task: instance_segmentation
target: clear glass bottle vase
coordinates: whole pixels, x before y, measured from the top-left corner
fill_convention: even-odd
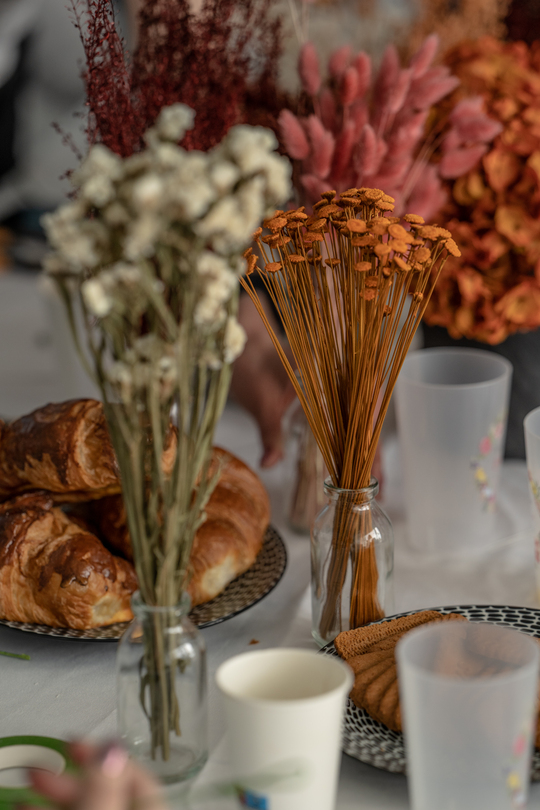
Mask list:
[[[378,492],[378,479],[372,478],[368,487],[352,490],[336,488],[328,477],[323,485],[327,503],[314,520],[311,535],[312,597],[312,633],[318,644],[322,646],[333,640],[341,632],[376,620],[393,612],[393,565],[394,539],[390,519],[375,499]]]
[[[186,593],[175,607],[156,607],[145,605],[138,591],[132,598],[132,606],[135,618],[120,641],[117,657],[118,717],[120,736],[129,753],[146,767],[164,784],[173,784],[193,778],[203,767],[208,757],[207,738],[207,683],[205,646],[200,632],[189,618],[190,600]]]

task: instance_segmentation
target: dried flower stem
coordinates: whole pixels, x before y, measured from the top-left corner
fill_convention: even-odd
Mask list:
[[[421,217],[405,216],[411,230],[402,227],[398,218],[382,216],[393,209],[393,199],[376,189],[350,189],[337,200],[334,192],[326,192],[310,218],[301,210],[277,213],[265,223],[271,234],[255,233],[255,238],[264,259],[264,269],[257,268],[267,292],[279,312],[299,374],[296,375],[266,317],[257,291],[248,275],[241,282],[261,315],[299,398],[334,485],[345,490],[357,490],[368,486],[379,436],[394,386],[412,339],[422,317],[445,258],[445,250],[459,254],[449,232],[435,226],[425,226]],[[350,555],[355,517],[344,497],[340,499],[334,526],[332,549],[320,635],[325,638],[339,624],[338,605]],[[354,551],[355,593],[351,602],[350,626],[358,626],[381,614],[377,601],[377,572],[373,546]],[[252,273],[257,261],[249,249],[246,255]],[[411,293],[411,302],[402,326],[400,322]]]

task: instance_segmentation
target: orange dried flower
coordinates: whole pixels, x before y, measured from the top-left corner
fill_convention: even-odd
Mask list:
[[[482,96],[487,113],[503,127],[478,166],[456,180],[448,180],[446,186],[452,201],[444,211],[444,220],[454,236],[444,242],[450,254],[426,311],[425,319],[428,324],[444,326],[453,337],[465,337],[495,344],[516,332],[540,327],[540,42],[529,47],[523,42],[499,42],[489,36],[474,42],[463,42],[448,53],[445,62],[463,83],[449,103],[455,105],[464,93]],[[440,104],[440,116],[448,116],[448,104]],[[425,237],[425,225],[416,232]]]

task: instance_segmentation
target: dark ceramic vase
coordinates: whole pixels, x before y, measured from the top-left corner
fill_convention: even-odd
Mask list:
[[[443,327],[430,327],[423,323],[424,347],[428,348],[446,346],[479,349],[497,353],[509,360],[513,367],[513,373],[505,453],[505,457],[525,459],[525,451],[523,421],[528,412],[540,405],[540,330],[513,334],[498,345],[493,346],[473,340],[451,338]]]

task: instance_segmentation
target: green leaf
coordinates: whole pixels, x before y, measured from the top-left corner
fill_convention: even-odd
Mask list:
[[[30,656],[25,654],[18,654],[4,651],[0,651],[0,655],[15,658],[27,660],[30,660]]]

